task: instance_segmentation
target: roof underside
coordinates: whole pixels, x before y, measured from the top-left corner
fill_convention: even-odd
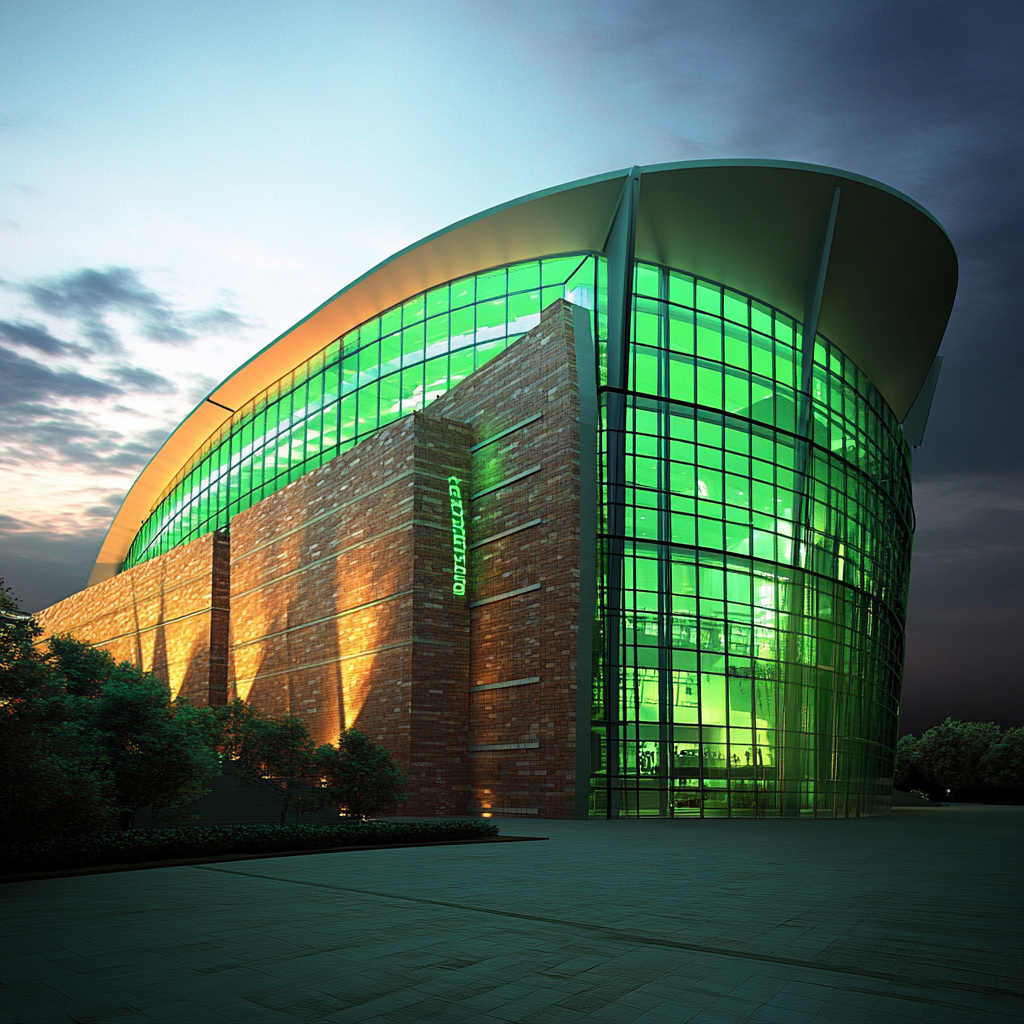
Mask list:
[[[834,169],[778,162],[724,161],[642,167],[636,235],[636,257],[690,272],[754,296],[802,320],[805,295],[836,186],[842,190],[819,319],[819,331],[846,353],[870,379],[902,422],[927,375],[942,338],[956,292],[957,264],[952,244],[939,224],[914,202],[883,185]],[[627,169],[527,196],[450,226],[393,256],[341,291],[239,368],[210,394],[211,401],[234,410],[350,329],[417,293],[480,270],[557,253],[603,250]],[[131,543],[169,481],[231,413],[205,400],[186,418],[140,474],[110,526],[89,585],[117,573]]]

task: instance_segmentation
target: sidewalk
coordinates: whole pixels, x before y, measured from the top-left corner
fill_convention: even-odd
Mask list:
[[[713,820],[556,822],[516,819],[497,821],[504,834],[550,836],[550,842],[367,851],[16,883],[3,887],[4,952],[0,1020],[22,1024],[76,1022],[399,1022],[720,1022],[1017,1022],[1022,1018],[1022,807],[901,808],[885,819],[794,821]]]

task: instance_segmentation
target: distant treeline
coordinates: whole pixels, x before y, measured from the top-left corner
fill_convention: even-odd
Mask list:
[[[1002,730],[993,723],[975,723],[947,719],[944,723],[928,730],[919,739],[910,734],[899,739],[896,754],[894,788],[906,792],[916,792],[938,801],[1024,804],[1024,728]]]

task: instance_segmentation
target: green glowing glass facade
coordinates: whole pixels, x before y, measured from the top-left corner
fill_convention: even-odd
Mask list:
[[[946,235],[925,210],[878,184],[828,169],[737,161],[728,166],[670,165],[600,176],[490,210],[411,247],[349,287],[385,280],[389,307],[335,338],[338,327],[316,333],[324,348],[236,410],[181,467],[137,484],[150,512],[139,532],[110,533],[96,571],[131,567],[229,524],[233,516],[456,386],[539,323],[541,311],[560,298],[587,309],[595,363],[586,408],[597,411],[596,465],[586,484],[598,495],[587,558],[581,540],[581,591],[597,595],[580,620],[593,623],[593,662],[578,656],[576,803],[576,816],[850,816],[888,812],[900,699],[906,604],[914,524],[907,425],[919,444],[937,368],[932,364],[955,294],[956,260]],[[453,477],[450,490],[454,562],[472,577],[469,495]],[[426,284],[437,266],[460,266],[458,278],[407,296],[412,275],[404,258]],[[175,451],[173,466],[203,437],[199,410],[180,428],[191,441]],[[456,571],[454,593],[469,594],[473,580]],[[815,324],[812,343],[805,342],[800,316]],[[345,290],[320,309],[347,301]],[[532,258],[511,260],[517,245]]]
[[[465,378],[539,323],[540,311],[559,297],[593,307],[597,259],[584,254],[524,262],[467,277],[415,296],[350,331],[240,408],[173,479],[133,541],[124,564],[126,569],[227,525],[234,516],[354,445],[384,425],[426,405]]]
[[[887,812],[903,656],[904,617],[913,526],[909,451],[894,416],[865,376],[824,337],[815,339],[810,407],[801,395],[801,325],[756,299],[664,267],[636,265],[626,427],[626,474],[621,613],[616,616],[606,583],[612,551],[607,477],[609,432],[604,429],[605,536],[602,663],[596,674],[591,809],[594,814],[685,816],[839,815]]]

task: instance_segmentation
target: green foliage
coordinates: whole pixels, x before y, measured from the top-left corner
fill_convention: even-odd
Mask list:
[[[227,704],[212,709],[218,724],[218,736],[215,744],[222,756],[232,761],[248,760],[246,743],[251,743],[254,720],[259,717],[251,706],[237,696]]]
[[[219,771],[218,754],[234,762],[238,780],[269,788],[279,795],[282,827],[291,808],[297,816],[319,810],[329,801],[360,820],[405,798],[404,779],[387,751],[353,729],[341,734],[338,747],[316,748],[300,717],[265,718],[238,698],[221,708],[195,708],[182,698],[171,702],[166,685],[127,662],[116,663],[109,653],[68,636],[53,636],[40,646],[41,630],[32,617],[21,612],[0,580],[0,825],[5,843],[38,844],[81,843],[117,823],[130,830],[140,807],[177,816],[206,793],[206,782]]]
[[[1008,729],[989,749],[983,756],[981,762],[981,769],[987,785],[999,791],[1017,794],[1019,801],[1024,793],[1024,728]]]
[[[50,676],[44,661],[34,646],[42,631],[33,618],[19,611],[10,589],[5,587],[0,578],[0,707],[5,715],[16,714],[24,709],[24,702],[33,700],[46,689]]]
[[[298,716],[287,715],[277,719],[253,718],[249,743],[246,750],[246,759],[250,765],[259,769],[265,777],[288,779],[304,778],[308,773],[314,748],[311,737],[305,725]]]
[[[903,791],[921,790],[934,800],[1012,802],[1024,801],[1024,729],[1012,729],[1002,733],[994,723],[967,723],[947,718],[942,724],[927,731],[918,739],[910,735],[902,737],[897,745],[894,787]]]
[[[917,741],[914,736],[909,734],[900,738],[897,744],[895,755],[894,780],[894,788],[902,792],[921,791],[924,784],[924,780],[918,765],[917,750]]]
[[[110,826],[112,819],[112,798],[103,751],[81,719],[78,699],[67,694],[62,680],[35,645],[42,632],[35,620],[19,611],[11,593],[0,580],[0,836],[5,843],[13,840],[45,842],[64,836],[81,836]]]
[[[110,827],[117,820],[129,828],[139,806],[178,810],[204,795],[206,782],[219,768],[211,741],[219,729],[211,714],[180,701],[171,702],[165,685],[128,663],[116,664],[108,653],[68,636],[50,637],[44,650],[38,644],[42,631],[31,617],[18,612],[12,598],[0,582],[0,824],[4,842],[56,842],[62,837],[76,841]]]
[[[280,796],[280,822],[284,825],[289,809],[295,809],[296,815],[315,812],[323,807],[324,792],[311,780],[314,748],[308,729],[298,716],[288,715],[275,719],[262,717],[243,701],[236,698],[227,705],[215,710],[221,729],[218,747],[227,758],[236,762],[235,776],[241,783],[270,789]]]
[[[0,836],[3,842],[20,841],[48,841],[60,837],[88,835],[109,827],[116,818],[112,788],[103,751],[90,731],[63,710],[59,699],[47,699],[45,708],[37,707],[32,715],[4,716],[0,734]]]
[[[166,687],[152,675],[140,671],[126,662],[114,667],[88,708],[88,719],[105,749],[124,828],[131,827],[139,808],[151,807],[157,815],[163,811],[180,812],[207,793],[205,783],[219,772],[219,761],[209,741],[210,730],[205,721],[213,717],[181,700],[171,703]]]
[[[137,829],[126,832],[112,832],[74,843],[56,842],[7,848],[0,860],[0,869],[11,871],[40,870],[235,854],[253,854],[365,845],[387,845],[483,839],[499,835],[497,825],[477,820],[443,820],[426,822],[351,822],[334,825],[236,826],[193,826],[175,829]]]
[[[55,668],[63,679],[65,692],[71,696],[94,698],[98,696],[105,682],[118,673],[118,665],[107,651],[83,643],[68,636],[56,635],[49,638],[47,643]]]
[[[372,742],[362,733],[354,729],[347,729],[339,737],[338,746],[326,745],[317,748],[314,756],[315,776],[325,786],[327,801],[348,815],[361,820],[403,801],[407,796],[404,777],[386,748]]]

